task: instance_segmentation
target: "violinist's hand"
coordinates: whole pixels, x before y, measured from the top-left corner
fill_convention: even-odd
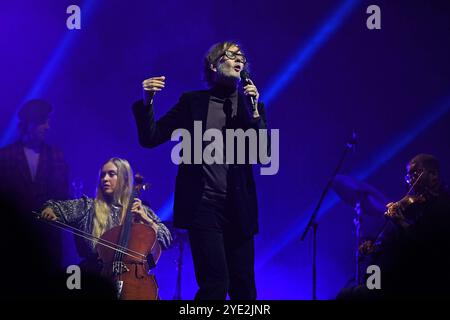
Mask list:
[[[371,240],[367,240],[362,243],[361,244],[358,249],[360,253],[360,254],[367,255],[372,253],[373,251],[374,253],[375,247],[374,242]]]
[[[404,217],[398,205],[398,204],[391,202],[386,205],[387,210],[384,214],[386,217],[391,219],[394,220],[404,219]]]
[[[52,208],[48,207],[41,212],[41,217],[45,219],[54,221],[57,220],[57,217]]]
[[[403,227],[408,227],[409,225],[406,221],[406,220],[399,205],[396,203],[391,203],[393,202],[386,204],[387,210],[384,214],[385,216],[386,217],[390,219],[395,223]]]
[[[165,86],[165,76],[162,76],[158,77],[153,77],[146,79],[142,82],[143,90],[143,97],[144,103],[145,105],[149,105],[152,103],[155,93],[162,90]]]
[[[158,226],[147,214],[145,210],[141,200],[137,198],[136,197],[132,207],[131,212],[134,213],[135,217],[136,218],[144,223],[149,225],[150,226],[157,232],[158,228]]]

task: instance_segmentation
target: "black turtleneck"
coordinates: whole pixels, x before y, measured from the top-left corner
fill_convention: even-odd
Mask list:
[[[223,134],[225,138],[225,130],[228,128],[233,128],[233,121],[237,114],[237,106],[238,100],[237,89],[235,88],[222,87],[216,86],[210,90],[211,94],[209,102],[206,125],[205,130],[213,128],[221,130]],[[228,164],[210,164],[203,163],[203,169],[205,177],[205,191],[223,194],[227,194],[227,180]],[[204,142],[204,148],[211,142]],[[225,163],[225,150],[223,151],[223,158]],[[225,140],[224,143],[224,149],[225,149]]]

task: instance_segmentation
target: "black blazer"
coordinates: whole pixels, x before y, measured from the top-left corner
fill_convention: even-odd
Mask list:
[[[187,129],[194,138],[194,121],[202,121],[203,133],[205,129],[210,96],[210,91],[205,91],[186,92],[181,96],[177,104],[162,117],[155,122],[153,105],[145,106],[142,99],[133,104],[133,111],[137,125],[139,141],[143,147],[152,148],[170,140],[173,130],[180,128]],[[231,186],[229,196],[233,197],[236,209],[233,216],[234,224],[243,235],[248,236],[258,233],[257,201],[255,184],[251,164],[229,165],[229,179]],[[180,164],[176,180],[174,207],[174,226],[181,228],[189,228],[201,198],[204,186],[203,168],[201,164]],[[250,117],[247,106],[247,99],[239,92],[236,127],[245,130],[249,128],[260,129],[266,129],[266,118],[263,104],[259,102],[258,109],[261,117],[255,119]],[[268,147],[270,151],[270,140]]]
[[[32,210],[39,210],[44,202],[50,199],[55,199],[60,200],[69,198],[69,176],[68,167],[64,158],[63,152],[54,146],[43,144],[39,159],[35,180],[33,182],[22,142],[18,141],[1,149],[0,150],[0,192],[2,196],[9,195],[11,200],[15,200],[17,205],[25,212],[30,215]]]

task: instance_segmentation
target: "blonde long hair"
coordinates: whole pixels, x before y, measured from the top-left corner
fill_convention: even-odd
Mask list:
[[[99,238],[106,230],[111,219],[111,209],[105,199],[105,195],[103,192],[101,175],[103,166],[110,162],[117,167],[117,185],[113,194],[112,203],[122,206],[122,209],[120,223],[122,223],[125,217],[133,187],[133,173],[130,165],[127,160],[113,157],[103,164],[100,170],[95,201],[95,214],[93,222],[93,226],[92,235]]]

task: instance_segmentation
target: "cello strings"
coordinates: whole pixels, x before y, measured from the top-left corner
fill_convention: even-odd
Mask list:
[[[99,243],[104,242],[102,243],[113,245],[111,246],[116,246],[119,248],[121,247],[114,243],[104,239],[99,238],[93,235],[82,230],[81,230],[69,225],[57,220],[44,220],[44,222],[48,223],[55,226],[60,225],[59,228],[63,230],[71,232],[68,229],[71,229],[76,232],[72,232],[74,234],[81,235],[79,236],[84,235],[90,238],[87,240],[95,240]],[[135,252],[133,252],[139,254],[141,253]],[[121,248],[124,249],[126,248]]]
[[[116,244],[107,240],[96,237],[88,233],[56,220],[52,221],[38,218],[41,220],[51,225],[60,229],[81,237],[90,241],[95,240],[100,244],[111,249],[119,252],[123,254],[126,254],[134,258],[138,259],[147,258],[144,254],[129,249]],[[126,250],[130,252],[140,256],[140,257],[135,256],[123,250]]]
[[[54,226],[61,229],[88,240],[92,240],[92,237],[84,235],[84,234],[72,230],[66,229],[60,226],[55,224]],[[142,258],[143,257],[137,257],[133,255],[118,248],[116,248],[105,243],[97,242],[100,244],[113,250],[122,252],[123,253],[138,260]]]

